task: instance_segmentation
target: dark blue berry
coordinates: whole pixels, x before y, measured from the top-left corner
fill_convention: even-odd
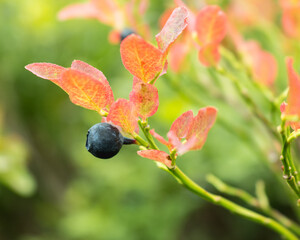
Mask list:
[[[121,42],[127,37],[130,35],[135,33],[132,29],[128,28],[125,28],[121,31],[120,36],[120,40]]]
[[[88,151],[96,157],[104,159],[110,158],[116,155],[120,150],[123,144],[132,144],[136,141],[133,139],[124,138],[120,132],[118,128],[108,123],[98,123],[93,126],[88,130],[86,143],[86,147]]]

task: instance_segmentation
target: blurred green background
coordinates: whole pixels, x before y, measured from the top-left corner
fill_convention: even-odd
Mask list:
[[[105,74],[111,85],[116,98],[127,98],[132,85],[132,78],[121,63],[118,45],[110,45],[106,37],[111,29],[95,20],[74,20],[59,22],[56,17],[59,10],[74,1],[68,0],[21,0],[17,1],[0,0],[0,240],[114,240],[118,239],[131,240],[142,240],[246,239],[281,239],[278,235],[267,229],[231,214],[225,210],[207,203],[180,186],[166,173],[157,169],[152,161],[140,158],[136,153],[136,146],[125,146],[115,158],[108,160],[96,159],[85,150],[85,139],[87,131],[90,127],[101,120],[98,114],[74,105],[69,100],[67,94],[50,82],[39,78],[24,69],[25,65],[35,62],[49,62],[68,67],[74,59],[82,60],[98,68]],[[206,174],[212,173],[227,182],[253,193],[256,181],[261,179],[265,181],[271,204],[292,218],[296,217],[289,204],[287,187],[278,180],[262,159],[275,161],[279,158],[273,150],[266,132],[256,121],[251,118],[245,107],[229,88],[227,97],[234,99],[232,106],[208,96],[205,88],[191,94],[201,102],[191,100],[186,92],[179,93],[178,89],[191,87],[183,82],[190,76],[182,73],[172,85],[167,77],[163,77],[157,81],[160,97],[159,111],[150,120],[151,127],[164,136],[175,118],[185,111],[191,109],[195,111],[202,107],[201,103],[218,107],[221,115],[230,122],[251,134],[243,138],[237,137],[218,122],[210,132],[206,143],[201,151],[188,153],[179,159],[178,163],[192,179],[211,191],[216,192],[205,180]],[[265,35],[258,31],[249,31],[247,35],[259,39],[270,51],[274,51],[279,61],[279,74],[277,85],[283,89],[286,85],[285,72],[282,55],[276,44]],[[168,6],[168,1],[151,0],[146,17],[153,30],[153,37],[158,31],[158,18]],[[258,143],[265,151],[260,155],[248,141]],[[259,133],[253,134],[253,129]]]

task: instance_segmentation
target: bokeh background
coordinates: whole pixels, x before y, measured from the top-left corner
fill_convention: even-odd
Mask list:
[[[219,207],[211,205],[184,189],[169,174],[159,170],[151,160],[143,159],[136,154],[137,146],[125,146],[115,158],[108,160],[96,159],[85,150],[85,141],[87,130],[102,119],[97,113],[73,105],[66,94],[51,82],[39,78],[24,69],[25,65],[35,62],[49,62],[68,67],[74,59],[82,60],[100,69],[107,77],[117,98],[127,98],[132,85],[132,77],[123,66],[120,58],[119,45],[111,45],[107,37],[111,29],[95,20],[72,20],[61,22],[57,20],[57,13],[65,6],[75,1],[69,0],[0,0],[0,240],[87,240],[148,240],[245,239],[281,239],[274,232],[234,215]],[[150,119],[151,126],[164,137],[172,123],[181,113],[190,109],[196,110],[206,105],[218,106],[219,112],[231,126],[237,126],[247,134],[238,136],[218,121],[212,129],[202,150],[188,153],[179,159],[178,163],[192,179],[211,191],[218,192],[204,180],[207,173],[212,173],[228,183],[254,193],[257,180],[265,181],[266,191],[273,206],[293,219],[298,217],[290,203],[295,201],[284,184],[275,175],[269,162],[279,173],[278,156],[267,132],[250,114],[230,85],[226,87],[225,97],[230,103],[219,100],[219,87],[213,86],[208,90],[211,73],[199,65],[199,72],[203,71],[202,84],[197,88],[191,86],[189,71],[176,75],[170,71],[169,77],[162,77],[157,81],[160,97],[159,111]],[[264,48],[274,54],[278,63],[278,75],[275,88],[278,93],[286,87],[287,83],[284,60],[286,54],[299,55],[294,48],[286,51],[280,43],[279,33],[272,29],[267,31],[258,24],[251,27],[245,26],[245,36],[259,41]],[[158,20],[171,1],[151,0],[146,16],[152,31],[152,42],[159,28]],[[280,30],[280,11],[277,11],[273,24]],[[225,9],[231,1],[220,1]],[[189,57],[197,59],[196,54]],[[242,204],[238,199],[230,198]],[[275,7],[279,4],[273,1]]]

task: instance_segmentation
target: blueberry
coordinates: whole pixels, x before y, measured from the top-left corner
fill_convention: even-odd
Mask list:
[[[110,158],[116,155],[120,150],[123,144],[134,144],[136,140],[123,137],[118,128],[108,123],[98,123],[93,126],[88,130],[86,143],[86,147],[88,151],[96,157],[104,159]]]
[[[127,37],[131,34],[132,34],[136,33],[131,29],[129,28],[125,28],[121,31],[120,36],[120,42],[121,42]]]

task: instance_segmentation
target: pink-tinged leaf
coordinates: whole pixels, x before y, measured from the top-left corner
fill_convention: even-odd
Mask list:
[[[156,150],[145,150],[141,151],[136,152],[142,157],[150,159],[164,164],[165,165],[169,168],[171,168],[171,164],[172,162],[168,154],[162,151]]]
[[[123,131],[132,135],[134,132],[138,132],[138,119],[137,112],[133,103],[125,99],[118,99],[117,101],[112,104],[106,121],[110,121],[114,124],[121,127]]]
[[[186,8],[188,12],[187,25],[188,25],[187,27],[190,32],[193,32],[195,29],[196,16],[195,15],[187,6],[183,1],[179,0],[174,0],[174,3],[179,7],[184,7]]]
[[[140,15],[144,15],[145,14],[147,9],[148,9],[149,4],[149,0],[141,0],[138,7],[138,12]]]
[[[285,113],[287,107],[287,103],[285,102],[284,102],[280,105],[280,109],[281,113]]]
[[[49,63],[33,63],[26,66],[25,65],[25,69],[26,69],[34,74],[39,77],[45,79],[49,80],[60,86],[60,80],[62,73],[67,69],[65,68],[55,64]]]
[[[226,34],[227,30],[227,20],[226,16],[219,6],[209,6],[205,7],[197,14],[195,27],[197,32],[198,39],[200,43],[200,46],[204,46],[208,44],[215,43],[219,43],[222,41]]]
[[[181,141],[180,140],[174,131],[169,131],[167,135],[169,140],[169,146],[168,146],[170,150],[174,149],[175,147],[178,151],[182,145]]]
[[[72,69],[68,69],[63,72],[61,79],[61,87],[68,93],[71,100],[74,104],[79,105],[83,107],[88,109],[95,110],[99,112],[107,106],[107,102],[108,100],[107,96],[106,87],[99,81],[93,77],[77,70]]]
[[[150,132],[151,135],[164,145],[167,145],[165,146],[170,147],[170,143],[165,140],[162,136],[157,133],[156,133],[154,129],[151,129]]]
[[[98,18],[101,22],[106,24],[112,26],[117,29],[122,29],[124,24],[124,17],[122,11],[115,0],[91,0],[91,2],[97,10],[98,12]]]
[[[273,55],[265,51],[261,50],[261,51],[254,60],[254,66],[253,70],[254,78],[260,83],[266,86],[270,86],[273,85],[277,75],[277,64],[276,60]]]
[[[219,62],[220,58],[220,54],[218,50],[218,44],[213,43],[204,46],[201,48],[200,49],[198,55],[199,61],[205,66],[213,66],[217,64]]]
[[[156,78],[160,74],[164,67],[163,58],[161,51],[150,44],[140,37],[134,34],[132,34],[123,40],[121,44],[121,49],[120,49],[122,61],[126,69],[136,77],[142,80],[147,83]]]
[[[188,43],[175,43],[171,48],[169,52],[169,63],[170,67],[174,72],[178,72],[181,70],[184,63],[185,58],[188,53],[189,49],[189,45],[186,44]]]
[[[186,137],[186,136],[193,121],[193,112],[190,110],[184,113],[175,120],[171,126],[169,133],[170,132],[174,132],[176,137],[180,139],[180,140]]]
[[[207,107],[199,110],[198,114],[194,118],[189,130],[188,135],[187,133],[186,140],[187,140],[186,144],[190,144],[189,142],[193,143],[189,146],[188,150],[196,150],[201,149],[207,137],[208,132],[213,125],[216,119],[217,111],[215,108],[211,107]]]
[[[282,25],[285,32],[288,36],[293,37],[299,37],[300,35],[300,17],[299,13],[300,9],[300,5],[299,4],[297,5],[288,5],[284,7],[282,17]]]
[[[129,96],[131,102],[133,102],[137,110],[139,116],[144,120],[149,117],[153,115],[157,110],[159,105],[158,91],[156,87],[154,85],[146,83],[140,80],[141,79],[134,78],[133,83],[133,87],[131,92]]]
[[[289,58],[286,59],[286,63],[288,72],[289,84],[289,92],[287,101],[288,103],[286,114],[291,115],[298,115],[300,118],[300,78],[293,68],[293,59],[289,57]]]
[[[104,85],[106,89],[105,91],[107,99],[107,107],[111,107],[109,106],[114,102],[114,98],[112,90],[105,76],[101,71],[86,63],[82,61],[78,60],[74,60],[72,63],[71,68],[79,71],[91,76],[99,81]]]
[[[184,7],[179,7],[174,10],[164,26],[160,33],[156,35],[156,39],[159,48],[163,53],[167,51],[169,47],[178,37],[186,27],[187,25],[187,20],[188,12],[186,8]]]
[[[102,82],[106,82],[107,80],[103,73],[99,70],[88,64],[82,61],[78,60],[74,60],[71,65],[71,69],[74,69],[80,71],[89,75],[93,77]]]
[[[121,35],[120,36],[120,31],[118,30],[113,30],[111,31],[110,32],[108,38],[108,39],[110,43],[115,45],[120,43]]]
[[[250,68],[254,78],[257,82],[266,86],[271,86],[274,82],[276,78],[277,74],[277,64],[276,60],[273,55],[266,51],[262,49],[259,43],[255,40],[245,41],[240,37],[236,39],[236,44],[238,49],[242,54],[244,60],[248,66]]]
[[[65,20],[77,18],[98,18],[98,11],[94,4],[93,4],[89,2],[85,3],[73,4],[66,7],[61,10],[58,15],[59,20]]]

